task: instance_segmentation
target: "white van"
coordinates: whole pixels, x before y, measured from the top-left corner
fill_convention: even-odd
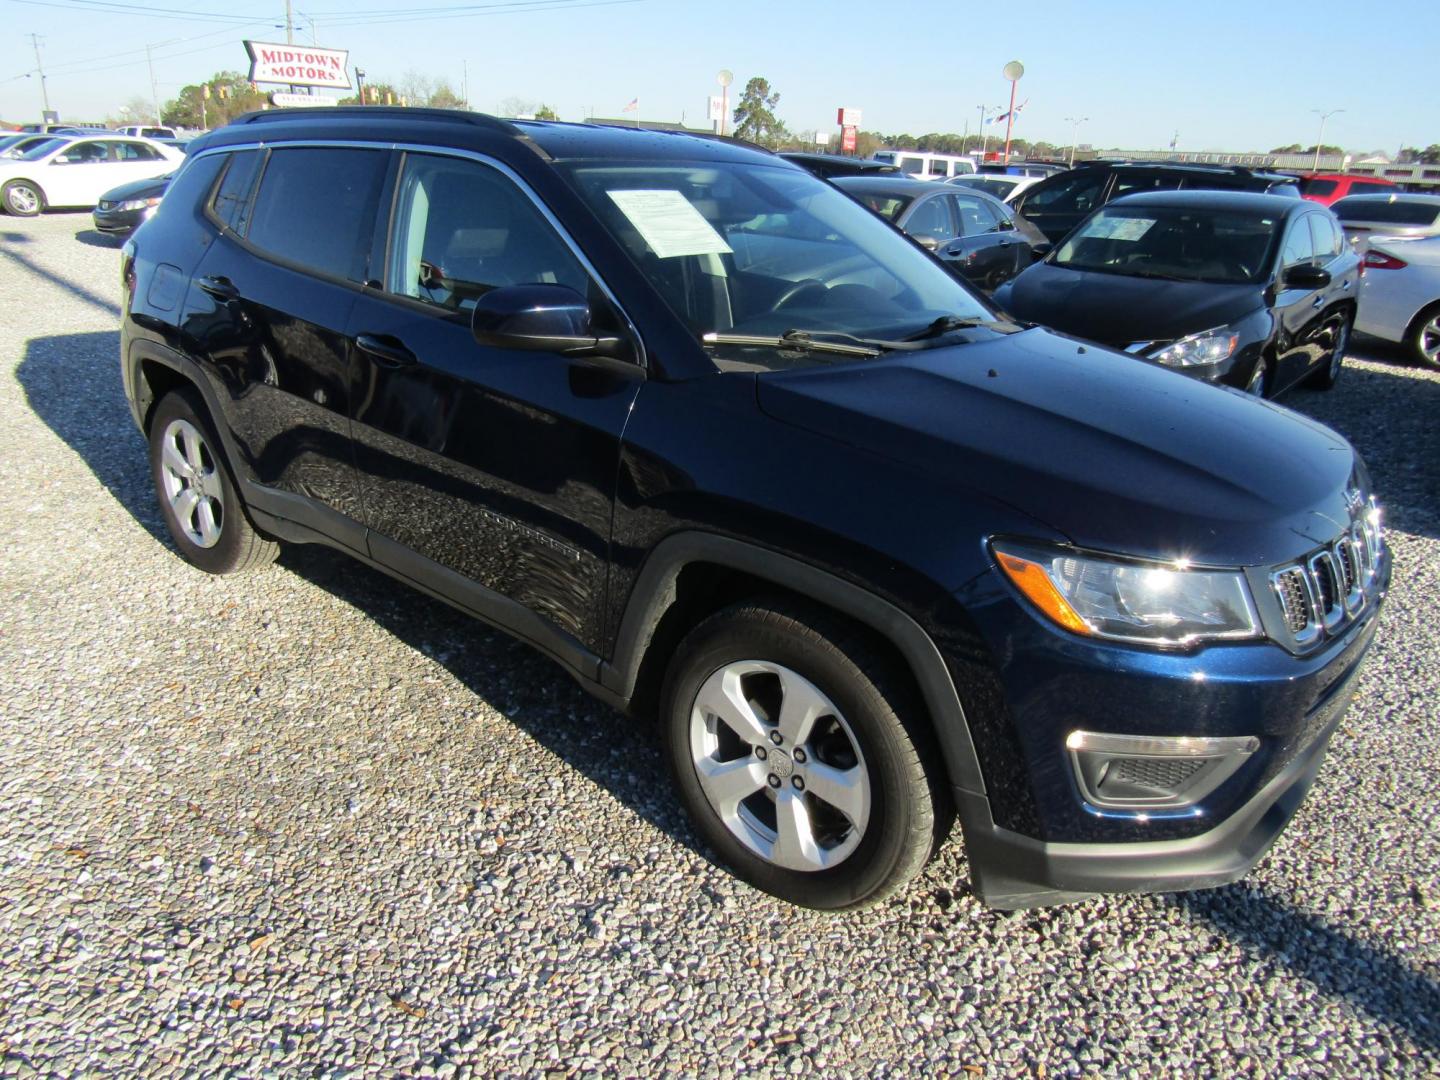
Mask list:
[[[135,137],[141,137],[153,139],[166,139],[173,140],[177,138],[175,130],[167,126],[127,125],[116,129],[119,134]]]
[[[880,150],[872,153],[872,159],[897,166],[905,173],[919,179],[945,180],[955,176],[973,174],[977,171],[973,160],[967,156],[903,150]]]

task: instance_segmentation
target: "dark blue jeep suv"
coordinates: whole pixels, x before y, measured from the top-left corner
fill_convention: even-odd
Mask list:
[[[121,372],[136,421],[146,436],[161,508],[180,554],[213,574],[260,566],[285,542],[327,544],[526,640],[616,708],[657,717],[679,794],[706,842],[747,881],[797,903],[835,910],[877,901],[916,873],[958,817],[976,891],[993,905],[1019,908],[1107,890],[1182,890],[1234,880],[1263,856],[1314,779],[1376,627],[1390,566],[1364,464],[1339,435],[1282,409],[1041,330],[1008,324],[933,257],[837,190],[778,157],[720,139],[556,123],[511,123],[456,111],[341,109],[253,114],[198,140],[156,215],[125,245]]]

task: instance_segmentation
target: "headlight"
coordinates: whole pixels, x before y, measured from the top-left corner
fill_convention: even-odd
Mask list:
[[[128,200],[120,203],[116,208],[121,211],[135,211],[142,210],[159,205],[161,198],[159,196],[145,199]]]
[[[1225,360],[1233,354],[1238,346],[1240,336],[1227,327],[1220,327],[1181,339],[1152,354],[1150,358],[1167,365],[1181,367],[1215,364]]]
[[[1183,560],[1167,563],[1127,560],[1061,549],[1003,542],[992,545],[1001,572],[1048,618],[1070,632],[1117,641],[1164,646],[1181,646],[1205,640],[1258,638],[1262,633],[1247,583],[1239,571],[1191,569]]]

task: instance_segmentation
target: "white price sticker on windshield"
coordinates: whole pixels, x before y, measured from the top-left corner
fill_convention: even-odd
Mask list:
[[[1090,238],[1132,241],[1139,241],[1156,223],[1156,219],[1110,216],[1103,215],[1091,222],[1084,232],[1083,238]]]
[[[710,254],[729,253],[732,249],[679,190],[611,190],[608,194],[658,257],[663,258]]]

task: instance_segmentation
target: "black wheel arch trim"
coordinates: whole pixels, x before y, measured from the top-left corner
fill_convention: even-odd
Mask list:
[[[648,555],[631,590],[609,660],[600,666],[600,681],[609,692],[627,703],[635,692],[642,661],[661,618],[677,598],[677,580],[685,567],[701,562],[739,571],[794,592],[802,593],[877,632],[899,651],[921,691],[951,784],[959,792],[983,798],[987,792],[967,719],[952,677],[934,641],[916,621],[893,604],[862,587],[788,555],[740,540],[704,532],[680,532],[664,538]]]

